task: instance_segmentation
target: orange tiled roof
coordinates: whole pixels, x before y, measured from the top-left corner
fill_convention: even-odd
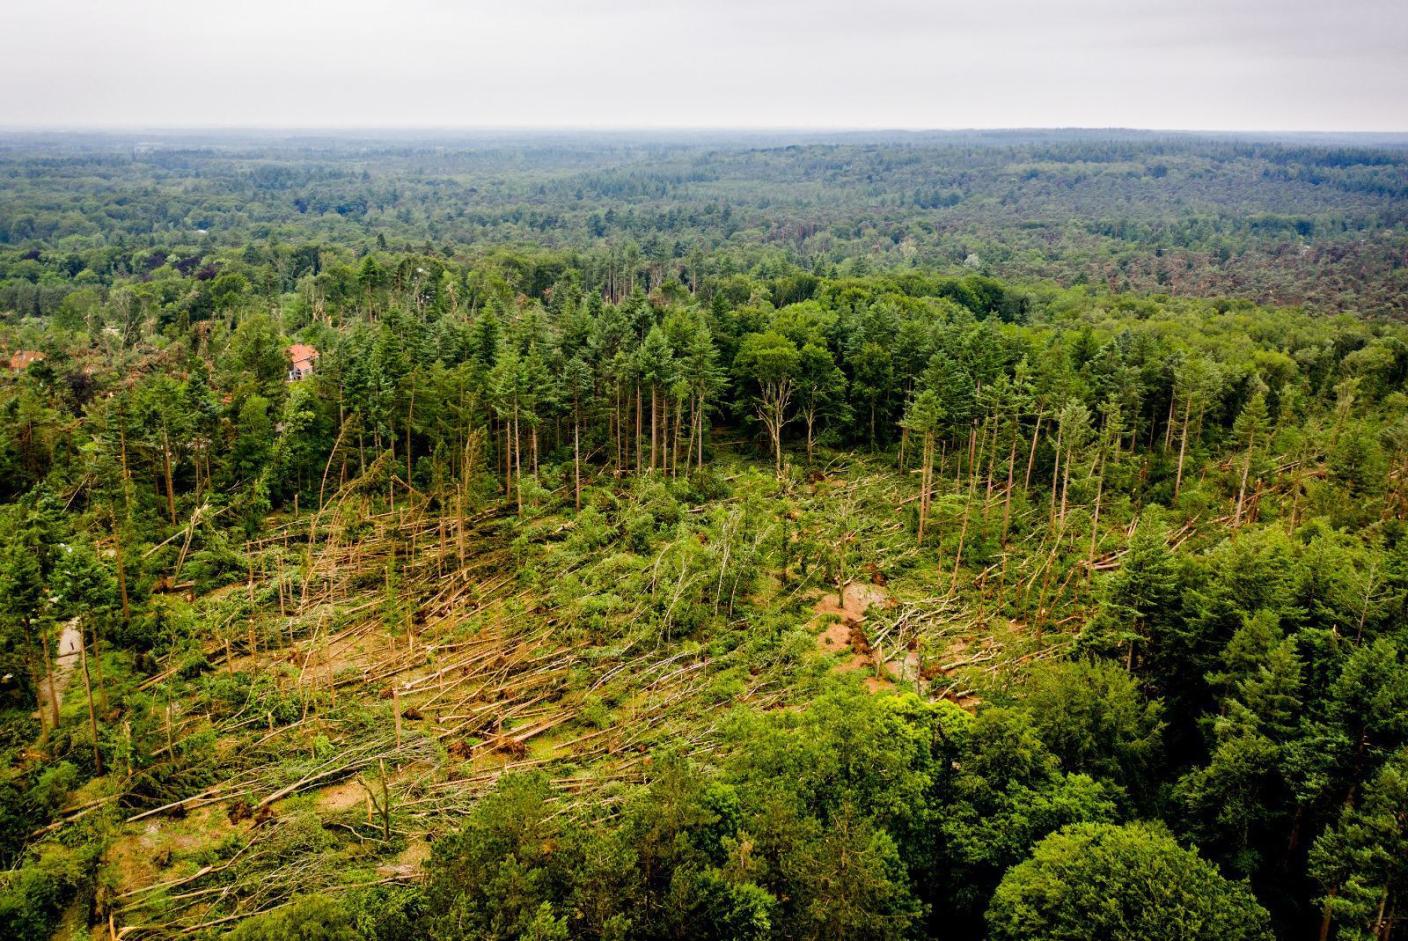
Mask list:
[[[42,362],[46,357],[42,351],[25,350],[21,350],[14,353],[9,359],[8,364],[10,369],[15,370],[23,370],[33,363],[38,362]]]
[[[288,352],[289,357],[294,366],[300,368],[306,368],[319,358],[319,352],[315,347],[304,344],[294,344],[289,347]]]

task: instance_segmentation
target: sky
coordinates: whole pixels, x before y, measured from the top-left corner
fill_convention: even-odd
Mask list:
[[[0,0],[0,126],[60,128],[899,128],[1118,127],[1213,130],[1408,130],[1408,0],[747,0]]]

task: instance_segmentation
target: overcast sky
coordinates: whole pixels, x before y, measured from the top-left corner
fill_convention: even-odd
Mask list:
[[[1408,130],[1408,0],[602,0],[0,0],[0,126],[272,127],[718,127],[933,128],[1066,126],[1276,130]]]

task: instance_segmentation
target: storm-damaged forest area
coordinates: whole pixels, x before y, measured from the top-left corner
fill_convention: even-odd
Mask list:
[[[17,135],[0,141],[0,928],[4,938],[465,939],[1389,939],[1408,914],[1408,162],[1401,144],[1080,131],[898,136],[523,135],[474,138]]]

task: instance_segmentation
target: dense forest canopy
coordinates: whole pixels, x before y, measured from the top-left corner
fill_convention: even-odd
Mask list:
[[[1105,133],[1071,131],[878,135],[501,135],[371,138],[354,135],[6,135],[0,144],[0,307],[41,314],[51,311],[69,278],[95,284],[145,273],[154,251],[180,259],[267,242],[478,250],[495,245],[610,253],[639,278],[747,269],[760,262],[825,276],[900,268],[951,271],[967,267],[1004,278],[1200,296],[1220,295],[1378,314],[1404,314],[1408,249],[1408,139],[1387,135],[1238,138],[1143,132]]]
[[[1396,138],[1283,140],[1082,132],[941,135],[394,138],[7,136],[0,156],[0,598],[0,933],[7,937],[450,939],[1388,939],[1408,912],[1408,325],[1403,325],[1407,152]]]

